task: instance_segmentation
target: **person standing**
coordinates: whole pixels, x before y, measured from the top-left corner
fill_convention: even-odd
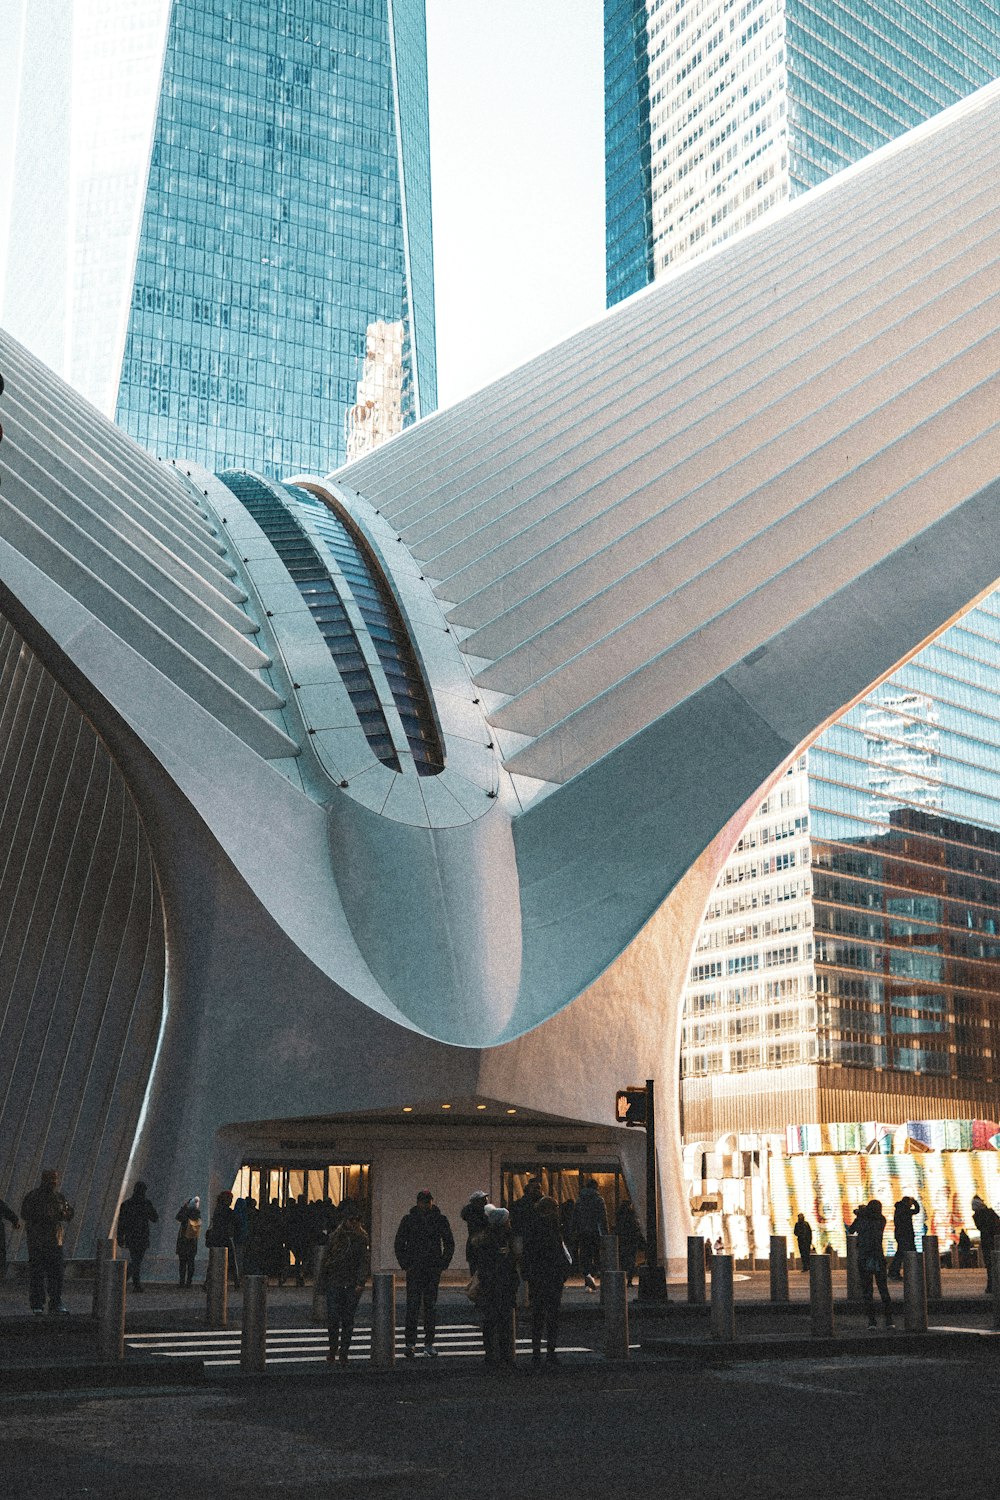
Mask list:
[[[586,1290],[593,1291],[597,1286],[594,1272],[600,1267],[600,1238],[609,1231],[605,1204],[593,1179],[589,1178],[583,1182],[573,1215],[573,1236],[576,1243],[579,1266]]]
[[[921,1211],[919,1203],[912,1197],[905,1195],[894,1205],[893,1218],[894,1234],[896,1249],[888,1269],[889,1278],[901,1280],[904,1254],[915,1250],[915,1236],[914,1219]]]
[[[150,1225],[158,1221],[158,1213],[147,1198],[147,1185],[139,1180],[135,1185],[131,1197],[122,1203],[118,1216],[117,1243],[128,1251],[130,1280],[134,1291],[142,1293],[141,1274],[142,1262],[150,1242]]]
[[[513,1204],[510,1210],[510,1224],[515,1253],[518,1259],[521,1275],[530,1287],[531,1281],[530,1266],[533,1249],[533,1239],[537,1225],[534,1209],[543,1196],[543,1186],[540,1178],[532,1177],[526,1183],[524,1192]]]
[[[519,1277],[517,1259],[508,1210],[488,1204],[485,1210],[486,1227],[476,1243],[476,1265],[480,1288],[477,1306],[481,1316],[486,1365],[491,1367],[512,1368],[515,1362],[514,1314]]]
[[[470,1275],[474,1275],[476,1271],[475,1258],[475,1242],[477,1237],[482,1235],[486,1228],[485,1209],[488,1204],[488,1194],[482,1190],[476,1190],[459,1213],[467,1228],[467,1237],[465,1253]]]
[[[615,1228],[619,1244],[619,1253],[621,1269],[625,1272],[627,1287],[631,1288],[634,1282],[638,1252],[645,1247],[646,1242],[633,1205],[630,1199],[624,1198],[616,1211]]]
[[[1000,1216],[977,1194],[972,1198],[973,1220],[980,1235],[980,1244],[986,1268],[986,1279],[985,1294],[993,1294],[994,1253],[1000,1245]]]
[[[228,1273],[234,1281],[234,1285],[239,1288],[240,1280],[234,1236],[235,1228],[235,1215],[233,1207],[233,1193],[226,1189],[217,1195],[216,1202],[205,1238],[206,1248],[228,1248]]]
[[[812,1248],[813,1235],[812,1226],[804,1219],[804,1214],[800,1212],[793,1228],[793,1234],[797,1242],[800,1258],[800,1269],[803,1273],[808,1271]]]
[[[533,1211],[532,1253],[527,1272],[530,1292],[533,1364],[541,1363],[541,1338],[545,1335],[548,1363],[558,1363],[557,1345],[560,1308],[565,1281],[569,1272],[569,1261],[562,1238],[558,1206],[553,1198],[544,1195],[537,1202]]]
[[[6,1280],[7,1262],[7,1243],[5,1221],[15,1230],[20,1227],[20,1221],[16,1215],[2,1199],[0,1199],[0,1285]]]
[[[328,1320],[329,1350],[326,1361],[333,1363],[339,1359],[341,1365],[347,1365],[357,1307],[369,1274],[370,1262],[370,1246],[368,1237],[362,1225],[360,1209],[349,1199],[342,1206],[340,1222],[327,1241],[319,1271],[320,1290],[325,1294]]]
[[[418,1192],[415,1204],[401,1220],[395,1237],[394,1248],[397,1261],[406,1274],[406,1299],[404,1353],[407,1359],[415,1356],[419,1320],[422,1315],[425,1355],[435,1357],[437,1352],[434,1347],[438,1290],[441,1274],[450,1264],[455,1248],[453,1235],[447,1218],[435,1205],[431,1191],[424,1189]]]
[[[29,1303],[34,1316],[44,1314],[47,1293],[49,1314],[69,1315],[62,1301],[63,1275],[63,1244],[66,1224],[73,1218],[74,1209],[59,1190],[59,1172],[47,1168],[41,1175],[40,1185],[26,1195],[21,1205],[21,1218],[25,1224],[29,1266]]]
[[[883,1248],[883,1236],[886,1223],[880,1200],[872,1199],[868,1204],[858,1209],[853,1222],[847,1227],[847,1233],[858,1235],[858,1262],[862,1293],[867,1312],[870,1327],[876,1327],[873,1281],[877,1284],[884,1312],[885,1327],[893,1327],[892,1304],[887,1283],[885,1254]]]
[[[179,1285],[182,1289],[193,1284],[194,1268],[201,1228],[200,1196],[195,1195],[180,1208],[175,1217],[179,1225],[176,1243],[176,1252],[179,1262]]]

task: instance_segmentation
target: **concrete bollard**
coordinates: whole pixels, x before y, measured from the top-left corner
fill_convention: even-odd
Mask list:
[[[209,1252],[209,1259],[206,1277],[206,1319],[209,1327],[224,1328],[228,1325],[228,1247],[210,1247]]]
[[[994,1251],[991,1282],[992,1294],[994,1327],[1000,1330],[1000,1246]]]
[[[857,1235],[852,1234],[847,1236],[846,1271],[846,1290],[847,1300],[852,1303],[860,1303],[862,1299],[862,1293],[859,1254],[859,1245]]]
[[[687,1236],[687,1301],[692,1304],[704,1304],[706,1300],[705,1257],[705,1239],[701,1236]]]
[[[834,1333],[834,1312],[831,1256],[814,1254],[809,1261],[809,1281],[811,1336],[816,1337],[831,1337]]]
[[[734,1288],[733,1277],[733,1257],[729,1255],[713,1255],[711,1266],[711,1293],[710,1326],[711,1336],[721,1342],[731,1342],[735,1340]]]
[[[92,1300],[92,1316],[95,1320],[98,1316],[99,1304],[99,1291],[103,1264],[108,1260],[116,1259],[116,1242],[112,1239],[95,1239],[95,1257],[94,1278]]]
[[[378,1272],[372,1275],[371,1361],[374,1367],[381,1369],[392,1368],[395,1358],[395,1277],[393,1273]]]
[[[599,1246],[600,1298],[601,1307],[605,1305],[604,1282],[604,1276],[620,1269],[618,1236],[613,1233],[600,1235]]]
[[[264,1275],[244,1275],[242,1286],[243,1296],[240,1355],[240,1368],[245,1373],[258,1373],[264,1371],[266,1362],[267,1306],[267,1284]]]
[[[311,1271],[313,1280],[313,1292],[311,1306],[311,1321],[316,1324],[325,1325],[327,1320],[326,1298],[325,1289],[322,1285],[320,1273],[322,1263],[326,1250],[326,1244],[318,1244],[313,1250]]]
[[[604,1358],[610,1361],[621,1361],[629,1359],[629,1339],[626,1276],[624,1272],[616,1269],[609,1269],[602,1280],[607,1282],[607,1290],[604,1301]]]
[[[769,1246],[770,1299],[772,1303],[788,1303],[789,1297],[787,1242],[784,1236],[771,1235]]]
[[[98,1294],[97,1341],[98,1358],[103,1361],[120,1362],[124,1357],[125,1312],[127,1263],[107,1256],[102,1263]]]
[[[904,1252],[903,1260],[904,1272],[904,1325],[907,1332],[921,1332],[927,1330],[927,1301],[922,1258],[917,1251]]]
[[[922,1252],[926,1297],[928,1301],[940,1299],[942,1294],[941,1285],[941,1262],[938,1236],[925,1234],[922,1245]]]

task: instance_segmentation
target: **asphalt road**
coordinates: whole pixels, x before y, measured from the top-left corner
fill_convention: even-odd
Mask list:
[[[228,1496],[339,1497],[484,1500],[613,1500],[645,1496],[822,1500],[826,1497],[904,1495],[910,1500],[942,1500],[994,1493],[1000,1372],[992,1339],[966,1356],[945,1359],[894,1355],[737,1364],[722,1370],[682,1368],[642,1359],[620,1368],[591,1363],[495,1376],[459,1361],[407,1368],[404,1378],[351,1368],[318,1378],[263,1377],[255,1384],[222,1381],[199,1389],[8,1396],[0,1397],[0,1493],[12,1500],[122,1500]]]

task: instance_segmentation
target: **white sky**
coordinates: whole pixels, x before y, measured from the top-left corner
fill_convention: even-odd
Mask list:
[[[439,404],[447,406],[600,316],[604,307],[603,0],[427,0]]]

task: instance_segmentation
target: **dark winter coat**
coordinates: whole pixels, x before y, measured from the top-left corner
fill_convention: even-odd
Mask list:
[[[74,1209],[57,1189],[41,1184],[25,1196],[21,1209],[21,1217],[25,1225],[29,1259],[34,1253],[62,1247],[66,1224],[73,1217]]]
[[[572,1222],[572,1230],[574,1237],[578,1238],[605,1235],[608,1231],[607,1213],[604,1202],[596,1186],[586,1186],[581,1191],[574,1210]]]
[[[150,1224],[158,1221],[158,1214],[146,1197],[145,1191],[140,1192],[137,1188],[130,1198],[123,1202],[119,1211],[117,1234],[117,1243],[133,1253],[144,1252],[148,1247],[150,1239]]]
[[[509,1223],[499,1227],[489,1226],[476,1238],[476,1263],[480,1289],[478,1301],[479,1311],[487,1317],[502,1315],[509,1312],[515,1304],[519,1278],[516,1255]]]
[[[345,1221],[334,1231],[326,1245],[320,1269],[320,1284],[324,1290],[335,1287],[363,1287],[368,1279],[370,1260],[370,1247],[368,1237],[363,1228],[355,1222]]]
[[[995,1211],[984,1204],[982,1207],[978,1207],[973,1210],[973,1221],[980,1235],[980,1242],[984,1260],[988,1266],[1000,1232],[1000,1218]]]
[[[901,1200],[895,1205],[893,1213],[894,1235],[898,1251],[911,1251],[915,1249],[914,1219],[920,1212],[920,1206],[911,1198],[907,1197]]]
[[[541,1204],[551,1203],[551,1210],[535,1208],[532,1231],[532,1254],[527,1270],[527,1276],[534,1297],[536,1289],[554,1291],[563,1285],[569,1273],[570,1267],[563,1242],[557,1209],[552,1200],[543,1199]]]
[[[485,1210],[488,1199],[477,1196],[469,1201],[461,1210],[460,1216],[467,1226],[466,1258],[471,1275],[476,1273],[476,1239],[485,1231],[486,1225]]]
[[[883,1238],[886,1222],[885,1216],[866,1207],[860,1209],[853,1222],[847,1229],[848,1234],[857,1234],[859,1262],[862,1269],[873,1270],[885,1265]]]
[[[796,1222],[793,1228],[793,1233],[798,1245],[800,1256],[804,1257],[810,1252],[813,1238],[813,1232],[811,1226],[805,1221],[801,1223]]]
[[[175,1249],[177,1256],[196,1254],[201,1228],[200,1208],[186,1202],[175,1216],[179,1226]]]
[[[449,1266],[455,1250],[454,1238],[447,1217],[433,1204],[428,1210],[414,1205],[403,1218],[395,1235],[394,1252],[398,1263],[403,1270],[438,1274]]]

